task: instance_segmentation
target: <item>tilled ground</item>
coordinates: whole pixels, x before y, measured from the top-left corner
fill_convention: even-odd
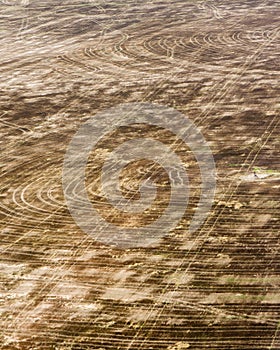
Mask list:
[[[235,350],[280,349],[279,187],[279,99],[280,1],[190,1],[186,0],[64,1],[2,0],[0,4],[0,36],[1,50],[0,65],[1,147],[0,224],[1,230],[0,295],[0,349],[89,349],[158,350],[201,349]],[[63,196],[61,176],[64,155],[71,138],[86,119],[106,109],[125,102],[150,102],[172,107],[183,113],[199,127],[212,149],[217,169],[217,189],[212,211],[203,226],[193,234],[188,233],[188,225],[199,196],[199,171],[188,150],[179,144],[176,151],[189,168],[191,188],[190,206],[176,229],[151,248],[120,249],[98,243],[78,227],[69,213]],[[102,162],[98,157],[107,155],[123,137],[158,136],[159,131],[138,125],[131,129],[117,130],[102,141],[89,160],[88,187],[101,212],[104,203],[97,193],[95,182]],[[132,187],[139,179],[132,176],[134,172],[129,167],[123,179],[125,186]],[[159,215],[166,199],[166,180],[162,185],[163,194],[154,215]],[[172,143],[172,136],[162,131],[160,138],[168,144]]]

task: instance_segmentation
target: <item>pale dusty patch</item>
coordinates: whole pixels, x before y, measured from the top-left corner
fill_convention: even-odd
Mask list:
[[[260,214],[259,216],[259,213],[256,217],[255,225],[259,226],[260,227],[264,226],[271,218],[272,216],[269,214]]]
[[[101,298],[104,299],[119,300],[124,302],[128,302],[128,303],[142,300],[150,297],[150,290],[145,289],[141,291],[125,288],[116,287],[112,287],[107,289]]]
[[[148,310],[140,308],[135,311],[133,310],[128,317],[128,320],[134,322],[144,322],[148,320],[149,319],[155,319],[157,316],[159,312],[156,310]]]
[[[168,347],[167,350],[179,350],[188,349],[190,348],[190,344],[186,342],[179,342],[174,345]]]
[[[189,250],[196,249],[199,244],[200,244],[199,240],[194,241],[190,240],[186,241],[180,248],[180,250]]]
[[[264,298],[262,302],[265,303],[279,304],[280,302],[280,294],[278,293],[267,293]]]
[[[5,274],[10,275],[14,273],[17,273],[23,270],[28,265],[22,264],[16,264],[4,263],[0,263],[0,273],[1,273]]]
[[[113,275],[113,279],[116,281],[124,282],[125,280],[131,276],[132,276],[136,273],[135,272],[124,269],[122,270],[121,270],[117,272]]]
[[[194,277],[194,275],[192,274],[188,274],[183,271],[177,271],[172,274],[172,275],[167,277],[166,280],[167,283],[173,283],[177,285],[181,285],[188,284]]]
[[[10,298],[26,297],[27,296],[34,290],[36,286],[36,281],[34,284],[34,281],[30,280],[32,281],[25,280],[27,281],[20,282],[15,289],[14,288],[11,294],[10,293]]]
[[[79,298],[83,298],[86,296],[90,289],[91,288],[82,284],[78,284],[77,282],[73,281],[68,281],[66,282],[59,282],[51,292],[50,295],[51,296],[57,297],[63,299],[69,300]]]
[[[159,299],[160,302],[166,302],[173,303],[177,301],[185,299],[184,298],[184,293],[175,291],[169,291],[171,292],[167,292],[161,295]]]
[[[220,265],[228,265],[232,260],[229,255],[220,253],[218,254],[217,255],[215,261]]]

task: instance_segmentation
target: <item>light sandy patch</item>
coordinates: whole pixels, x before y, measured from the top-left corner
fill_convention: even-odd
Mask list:
[[[150,290],[145,289],[141,290],[136,290],[125,288],[115,287],[111,287],[113,288],[108,288],[102,296],[101,298],[103,299],[118,300],[120,301],[129,303],[139,301],[151,297],[150,294]]]

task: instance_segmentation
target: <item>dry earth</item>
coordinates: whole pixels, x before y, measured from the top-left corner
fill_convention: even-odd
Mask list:
[[[0,5],[0,37],[1,49],[0,66],[1,146],[0,225],[1,229],[0,298],[0,349],[83,349],[164,350],[194,349],[243,350],[280,349],[279,191],[280,187],[279,165],[279,99],[280,1],[224,0],[211,1],[179,0],[67,1],[1,0]],[[63,158],[68,144],[80,125],[91,115],[120,103],[143,101],[175,107],[198,125],[212,149],[217,167],[217,193],[211,213],[204,225],[195,234],[188,234],[189,217],[196,203],[199,184],[196,167],[183,146],[176,149],[189,166],[192,182],[192,198],[188,212],[177,227],[154,248],[120,249],[100,244],[79,229],[70,215],[63,196],[61,178]],[[106,155],[122,138],[159,132],[138,125],[133,129],[117,131],[103,142],[93,156]],[[87,178],[93,197],[97,165]],[[134,178],[128,168],[123,182],[133,187]],[[160,136],[168,143],[173,137],[164,133]]]

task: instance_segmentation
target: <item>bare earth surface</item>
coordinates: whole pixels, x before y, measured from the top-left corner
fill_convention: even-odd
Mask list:
[[[182,0],[65,1],[1,0],[0,5],[0,117],[0,226],[1,230],[0,293],[0,349],[22,349],[171,350],[194,349],[241,350],[280,349],[280,289],[279,233],[280,223],[279,101],[280,1],[226,0],[208,1]],[[82,123],[96,113],[120,103],[142,101],[174,107],[193,121],[201,130],[212,149],[217,167],[217,192],[211,213],[204,225],[196,233],[188,234],[189,220],[197,202],[199,187],[199,172],[187,150],[178,146],[176,150],[189,168],[192,190],[190,207],[176,229],[151,248],[119,249],[96,242],[76,225],[69,213],[64,199],[61,182],[63,158],[69,142]],[[104,204],[97,192],[95,181],[102,159],[123,138],[159,135],[168,145],[174,136],[139,125],[131,129],[117,131],[103,140],[90,157],[87,183],[91,198],[101,210]],[[134,187],[133,169],[128,168],[123,177],[123,186]],[[155,217],[161,213],[167,193],[162,183],[162,196],[154,213]],[[119,220],[118,224],[137,225],[132,219],[117,218],[111,212],[111,220]]]

